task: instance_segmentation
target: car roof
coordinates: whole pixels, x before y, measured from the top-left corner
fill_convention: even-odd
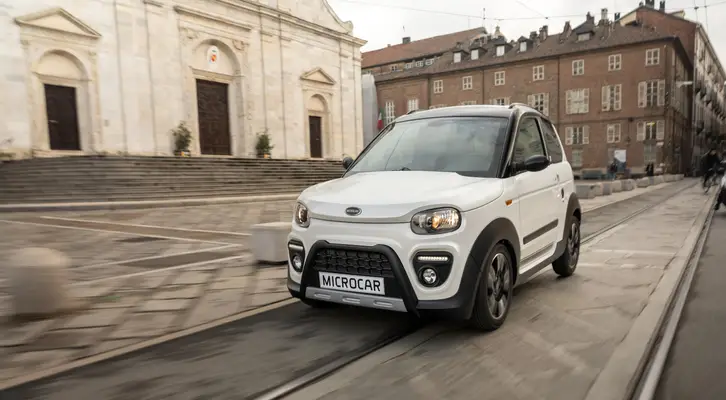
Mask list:
[[[516,103],[508,106],[494,105],[467,105],[447,107],[425,110],[420,110],[398,117],[395,122],[399,122],[429,118],[452,117],[493,117],[508,118],[518,111],[530,111],[539,114],[536,110],[526,105]]]

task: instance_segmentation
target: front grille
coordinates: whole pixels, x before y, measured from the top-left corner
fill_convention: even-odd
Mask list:
[[[393,272],[390,261],[385,255],[377,252],[326,248],[317,251],[313,259],[313,268],[318,271],[344,273],[389,278],[394,278]]]

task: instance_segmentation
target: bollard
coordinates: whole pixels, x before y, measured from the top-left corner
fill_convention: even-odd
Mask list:
[[[664,177],[661,175],[657,175],[659,176],[655,176],[653,182],[656,186],[657,185],[661,184],[665,182]]]
[[[575,184],[575,192],[578,198],[583,199],[591,199],[597,197],[598,195],[594,185],[585,183],[586,184]]]
[[[625,191],[630,191],[635,189],[636,185],[636,184],[635,180],[631,179],[627,179],[622,181],[622,190]]]
[[[11,303],[11,317],[21,320],[31,320],[52,318],[78,308],[78,303],[70,294],[68,270],[71,266],[71,260],[64,254],[58,251],[46,248],[26,248],[17,251],[8,258],[8,280]]]
[[[616,180],[611,182],[611,189],[612,193],[617,193],[623,191],[623,182],[619,180]]]
[[[640,188],[646,188],[650,186],[651,184],[651,178],[649,177],[645,177],[637,180],[637,187]]]
[[[600,183],[601,188],[601,192],[603,196],[611,195],[612,193],[612,182],[608,181],[609,182],[604,182]]]
[[[269,223],[256,224],[252,227],[251,250],[256,260],[263,263],[283,264],[287,262],[289,257],[288,252],[287,239],[292,227],[291,222],[273,222]]]

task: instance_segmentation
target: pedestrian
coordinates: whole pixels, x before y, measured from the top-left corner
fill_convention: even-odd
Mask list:
[[[615,180],[617,172],[618,167],[616,158],[611,163],[608,168],[608,180]]]

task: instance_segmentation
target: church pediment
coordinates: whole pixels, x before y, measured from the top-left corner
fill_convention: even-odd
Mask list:
[[[51,9],[19,17],[15,18],[15,22],[22,27],[27,27],[39,29],[73,34],[90,38],[101,38],[100,33],[96,31],[86,24],[62,8]]]
[[[317,68],[305,73],[301,77],[302,80],[325,84],[329,85],[333,85],[337,82],[328,74],[320,68]]]

